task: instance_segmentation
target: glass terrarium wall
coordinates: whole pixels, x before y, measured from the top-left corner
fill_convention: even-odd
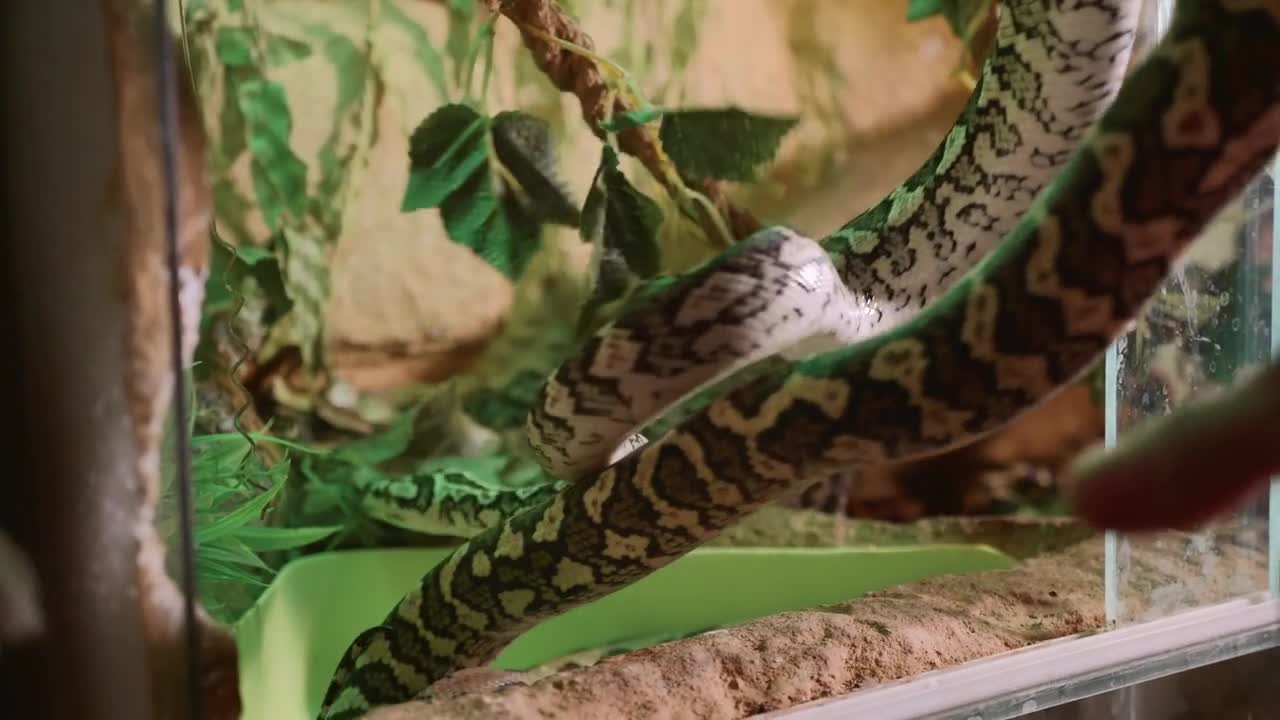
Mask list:
[[[1117,689],[1075,702],[1023,715],[1026,720],[1127,720],[1133,718],[1175,718],[1182,720],[1209,718],[1216,720],[1247,720],[1251,718],[1274,717],[1280,712],[1280,686],[1268,681],[1280,661],[1280,648],[1271,648],[1145,682],[1136,686]],[[1133,697],[1135,693],[1143,695],[1145,701],[1141,709],[1134,707]]]
[[[1202,233],[1185,259],[1160,290],[1148,310],[1131,331],[1112,346],[1106,358],[1106,443],[1115,446],[1117,438],[1143,421],[1168,414],[1208,393],[1232,384],[1242,372],[1254,370],[1269,360],[1277,334],[1273,329],[1280,317],[1273,311],[1274,175],[1262,173],[1239,199]],[[1106,547],[1106,609],[1108,623],[1123,624],[1148,620],[1276,587],[1277,556],[1267,538],[1276,538],[1277,507],[1264,496],[1192,533],[1165,533],[1140,538],[1109,532]],[[1145,562],[1193,563],[1199,566],[1197,582],[1174,581],[1156,588],[1135,580],[1131,567],[1140,544]],[[1170,0],[1145,0],[1143,26],[1134,60],[1138,61],[1166,29],[1175,3]]]

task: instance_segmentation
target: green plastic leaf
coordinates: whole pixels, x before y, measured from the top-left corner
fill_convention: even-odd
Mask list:
[[[580,213],[579,234],[583,241],[595,246],[597,255],[603,246],[607,216],[607,187],[604,177],[603,167],[606,161],[602,159],[601,167],[598,167]],[[607,144],[604,148],[606,155],[612,149]]]
[[[409,37],[412,43],[415,57],[419,64],[426,72],[442,101],[448,97],[449,89],[445,76],[443,58],[435,47],[427,31],[416,21],[405,13],[398,3],[384,3],[381,7],[381,19],[402,29]],[[468,1],[468,10],[472,4]]]
[[[266,43],[266,57],[268,65],[274,67],[283,66],[309,57],[312,53],[312,48],[306,43],[286,36],[275,34],[268,34],[265,39]]]
[[[204,527],[198,528],[196,532],[197,542],[203,544],[212,543],[232,535],[237,531],[259,520],[267,507],[283,487],[283,477],[278,482],[249,501]]]
[[[221,131],[215,159],[219,170],[225,174],[236,160],[247,148],[247,136],[245,126],[245,118],[240,106],[240,86],[247,71],[230,67],[226,74],[226,87],[218,122]]]
[[[391,425],[384,430],[369,436],[350,441],[334,451],[332,458],[360,464],[377,465],[400,456],[408,449],[413,439],[418,408],[413,408],[400,414]]]
[[[670,59],[671,65],[670,75],[673,79],[678,76],[682,76],[698,47],[698,37],[702,22],[706,14],[706,0],[684,0],[681,10],[674,20],[672,30],[673,34]]]
[[[455,85],[460,87],[468,75],[472,33],[472,27],[476,19],[475,4],[472,0],[448,0],[447,5],[449,18],[445,49],[452,64]]]
[[[261,573],[255,573],[243,570],[237,566],[203,559],[198,559],[201,584],[221,582],[243,587],[250,587],[258,589],[264,589],[270,585],[269,580],[263,577]],[[232,619],[224,615],[223,622]],[[229,612],[224,609],[223,613]],[[206,592],[206,596],[211,594]],[[211,607],[211,612],[215,609]]]
[[[466,246],[513,281],[518,279],[539,247],[541,223],[557,219],[563,222],[576,221],[576,208],[569,207],[549,159],[549,135],[526,119],[510,113],[501,116],[501,130],[494,133],[496,159],[520,187],[508,187],[490,171],[487,134],[492,123],[467,105],[450,104],[434,112],[415,131],[410,142],[411,170],[402,206],[403,211],[439,207],[446,231],[453,241]]]
[[[517,281],[527,267],[529,261],[540,247],[541,229],[539,222],[524,211],[520,204],[508,195],[500,194],[489,172],[484,169],[474,172],[467,182],[441,204],[441,214],[447,233],[453,241],[471,248],[483,259],[513,281]]]
[[[239,565],[268,571],[272,570],[258,555],[238,541],[228,539],[215,544],[201,544],[198,549],[198,557],[203,560],[223,563],[229,565]]]
[[[579,214],[577,204],[559,175],[549,126],[542,120],[523,112],[509,111],[494,116],[491,124],[494,148],[497,157],[519,185],[519,192],[513,193],[522,204],[527,214],[543,222],[557,223],[573,227],[578,226]]]
[[[482,387],[468,394],[463,403],[463,409],[477,423],[497,431],[515,430],[522,426],[546,378],[546,373],[525,367],[500,388]]]
[[[687,178],[696,181],[713,179],[748,182],[756,180],[756,168],[774,158],[784,136],[797,124],[799,118],[792,116],[768,116],[749,113],[737,108],[670,111],[664,115],[659,136],[664,148],[682,174]]]
[[[264,261],[270,261],[275,260],[274,254],[267,248],[256,246],[247,245],[236,247],[235,251],[238,258],[250,266]]]
[[[638,278],[627,269],[625,262],[617,252],[605,250],[601,253],[593,270],[593,282],[590,294],[580,308],[574,336],[580,341],[584,341],[617,316],[629,301],[632,294],[640,284]]]
[[[288,313],[272,324],[271,332],[273,341],[298,347],[301,353],[304,367],[309,369],[315,367],[323,353],[324,314],[329,296],[329,258],[327,241],[322,233],[311,227],[285,226],[277,236],[277,246],[282,250],[281,277],[285,292],[291,303]]]
[[[605,210],[605,217],[603,241],[606,248],[616,248],[622,255],[629,269],[642,279],[656,275],[660,267],[660,249],[658,243],[658,232],[663,220],[663,214],[657,203],[634,187],[619,168],[619,157],[612,147],[604,145],[601,162],[593,192],[603,189]]]
[[[255,281],[264,301],[261,320],[263,325],[269,325],[292,311],[295,303],[286,286],[283,271],[278,260],[273,257],[250,266],[248,275]]]
[[[477,175],[487,177],[487,173],[478,172],[487,160],[486,138],[487,120],[473,109],[462,104],[452,104],[441,107],[426,118],[410,137],[410,156],[411,166],[408,184],[402,203],[402,211],[408,211],[439,207],[448,196]]]
[[[290,149],[291,116],[283,87],[278,83],[257,79],[241,82],[237,88],[238,103],[245,122],[249,150],[253,159],[251,164],[252,180],[257,202],[269,227],[277,229],[286,214],[299,219],[305,211],[307,198],[306,177],[307,167]]]
[[[193,474],[199,477],[224,477],[233,475],[242,465],[248,456],[250,445],[243,437],[235,433],[217,436],[202,436],[192,439],[192,462]]]
[[[906,17],[909,22],[916,22],[937,15],[943,15],[956,37],[967,39],[975,19],[978,15],[988,12],[993,0],[909,0]]]
[[[660,267],[660,249],[657,238],[663,219],[662,211],[655,202],[632,186],[619,167],[619,157],[612,147],[605,144],[600,165],[583,208],[580,232],[583,239],[595,246],[591,270],[592,286],[591,293],[580,312],[577,329],[578,337],[583,338],[593,332],[608,319],[610,305],[627,297],[642,280],[656,275]]]
[[[662,117],[666,110],[659,107],[654,107],[626,112],[615,115],[611,119],[600,124],[601,129],[612,132],[619,132],[649,123]]]
[[[341,235],[346,207],[347,189],[354,176],[353,167],[363,160],[363,154],[372,143],[376,128],[370,125],[370,103],[375,105],[381,97],[381,85],[368,45],[358,44],[320,22],[304,26],[308,36],[315,39],[333,70],[337,81],[336,102],[330,114],[331,121],[328,134],[314,158],[319,175],[308,205],[312,216],[324,230],[330,244]]]
[[[215,39],[216,54],[221,62],[228,67],[243,67],[251,65],[253,61],[253,37],[249,29],[242,27],[227,26],[218,29]]]
[[[353,110],[357,110],[365,98],[372,68],[372,64],[367,47],[354,42],[348,37],[330,30],[321,25],[308,26],[308,31],[323,39],[323,54],[335,70],[337,82],[337,99],[332,115],[339,117],[351,114]]]
[[[206,344],[209,339],[208,331],[220,319],[231,323],[269,324],[289,311],[293,304],[284,285],[281,267],[272,248],[250,245],[230,246],[223,241],[212,242],[209,274],[205,286],[205,297],[201,319],[201,344],[196,351],[201,354],[213,349]],[[242,301],[248,301],[247,305],[241,307]],[[255,312],[247,310],[251,305]]]
[[[320,455],[326,452],[284,438],[262,433],[248,432],[249,438],[259,443],[266,443],[286,448],[292,450],[296,453],[306,455]],[[198,446],[205,442],[220,442],[228,438],[244,438],[239,432],[226,432],[224,433],[212,433],[198,436],[192,439],[193,446]]]
[[[256,212],[252,202],[240,189],[234,180],[225,174],[225,170],[235,160],[234,156],[227,158],[227,165],[221,165],[221,161],[211,158],[211,166],[218,166],[216,170],[211,168],[211,172],[223,172],[213,180],[213,193],[214,209],[218,222],[218,231],[223,237],[238,238],[254,237],[248,228],[250,216]],[[237,154],[245,148],[242,117],[239,137],[240,149]],[[237,107],[236,113],[238,117],[238,107],[234,101],[227,104]],[[225,144],[219,151],[226,150]]]
[[[250,549],[256,552],[267,552],[293,549],[305,546],[325,539],[342,530],[342,525],[322,527],[302,527],[292,528],[251,526],[243,528],[234,536]]]
[[[909,22],[914,22],[942,13],[944,4],[947,0],[908,0],[906,18]]]

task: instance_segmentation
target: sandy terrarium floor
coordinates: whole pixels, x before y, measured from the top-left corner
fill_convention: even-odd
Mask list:
[[[525,674],[480,670],[458,673],[437,684],[434,699],[383,708],[365,716],[379,720],[584,718],[698,720],[740,718],[858,690],[1103,626],[1103,538],[1071,520],[1023,518],[934,519],[906,525],[860,522],[834,523],[830,516],[770,508],[722,536],[715,544],[794,546],[904,542],[973,542],[990,544],[1020,561],[1013,569],[937,578],[871,593],[839,604],[766,617],[748,623],[605,658],[578,655]],[[1178,609],[1218,602],[1266,586],[1266,553],[1248,538],[1219,534],[1206,544],[1206,534],[1167,533],[1133,540],[1126,583],[1134,600],[1125,608],[1130,617],[1157,616]]]

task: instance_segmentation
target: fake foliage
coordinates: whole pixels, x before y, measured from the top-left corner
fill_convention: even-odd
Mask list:
[[[467,104],[445,104],[422,121],[410,140],[410,175],[402,203],[403,211],[438,210],[451,240],[469,248],[512,281],[518,282],[539,247],[543,226],[551,224],[577,228],[583,241],[593,246],[591,293],[581,315],[580,327],[596,327],[602,319],[595,316],[602,306],[625,297],[641,282],[655,277],[662,267],[657,235],[665,219],[658,203],[637,189],[621,170],[619,154],[610,143],[603,144],[601,160],[586,198],[579,204],[558,174],[550,128],[543,120],[519,111],[505,111],[489,117]],[[676,110],[651,108],[627,113],[604,125],[609,134],[650,122],[659,122],[662,146],[684,178],[690,181],[719,180],[750,182],[755,180],[759,167],[771,160],[797,118],[756,115],[737,108]]]
[[[196,435],[194,442],[199,579],[213,613],[230,622],[250,603],[281,563],[299,552],[386,541],[365,537],[359,490],[371,483],[428,483],[436,471],[466,472],[487,483],[547,482],[522,445],[523,422],[545,379],[566,354],[625,307],[679,279],[665,272],[659,236],[685,204],[650,197],[627,177],[615,134],[640,126],[654,126],[663,151],[690,189],[708,180],[747,184],[757,180],[799,118],[752,113],[740,108],[659,107],[647,103],[625,76],[608,82],[641,107],[606,120],[596,172],[580,198],[560,175],[552,126],[532,113],[510,109],[490,113],[483,104],[492,64],[493,18],[483,19],[469,0],[444,3],[448,23],[442,46],[395,0],[367,4],[363,37],[353,38],[319,22],[279,22],[283,10],[260,0],[185,0],[182,31],[193,80],[207,125],[217,128],[208,157],[218,227],[197,356],[200,383],[219,372],[234,374],[241,364],[296,348],[305,371],[323,373],[324,310],[330,293],[329,261],[376,135],[374,114],[387,91],[379,38],[395,32],[441,103],[412,131],[401,211],[438,213],[450,240],[466,247],[520,287],[550,225],[571,228],[592,253],[582,293],[544,293],[543,306],[515,303],[532,320],[497,339],[501,382],[479,382],[463,377],[426,389],[425,397],[374,434],[333,443],[305,442],[285,428],[274,433],[242,431],[240,401],[217,430]],[[336,103],[324,110],[333,122],[317,150],[304,157],[296,150],[293,119],[299,111],[279,77],[304,63],[323,63],[336,86]],[[992,0],[912,0],[911,19],[942,14],[963,37]],[[692,55],[704,0],[688,0],[677,18],[677,77]],[[552,349],[537,354],[527,350],[531,341]],[[645,52],[626,52],[627,58],[644,64]]]
[[[957,37],[967,41],[971,39],[978,25],[990,12],[995,0],[908,0],[907,19],[914,22],[936,16],[940,16],[944,18],[952,31]]]
[[[585,295],[567,318],[561,308],[548,308],[542,323],[567,320],[572,337],[553,352],[543,352],[534,364],[515,357],[499,383],[486,383],[472,389],[462,401],[462,410],[479,424],[499,433],[518,433],[547,375],[576,345],[605,324],[641,290],[673,280],[665,275],[658,235],[668,221],[661,203],[638,189],[625,175],[615,133],[650,123],[658,124],[659,142],[681,177],[691,185],[704,180],[751,182],[778,151],[782,140],[799,119],[753,114],[738,108],[660,108],[640,100],[643,108],[621,114],[601,124],[605,134],[598,166],[584,198],[578,199],[560,175],[551,127],[543,119],[522,111],[509,110],[488,114],[479,100],[445,103],[425,117],[410,137],[409,177],[401,204],[403,212],[438,212],[450,240],[470,249],[518,286],[540,246],[546,225],[572,227],[592,250]],[[638,92],[626,77],[613,80],[613,91],[638,97]]]
[[[267,3],[238,0],[187,0],[184,9],[185,44],[195,85],[203,105],[218,100],[220,105],[203,107],[206,119],[220,131],[213,140],[209,159],[220,238],[238,249],[234,260],[244,260],[248,267],[231,267],[217,282],[230,292],[243,292],[242,283],[246,274],[272,287],[258,306],[267,316],[254,319],[270,333],[263,354],[285,347],[297,347],[308,370],[323,366],[323,313],[329,296],[328,255],[340,236],[352,188],[358,183],[374,133],[372,112],[384,92],[371,36],[378,25],[370,19],[368,36],[360,43],[321,24],[269,29],[260,16],[271,9]],[[305,160],[293,149],[293,110],[286,89],[277,77],[300,62],[323,58],[333,70],[337,96],[331,128],[313,157]],[[236,173],[241,167],[247,175],[247,184]]]
[[[193,479],[194,542],[198,589],[203,604],[217,620],[233,623],[273,578],[281,560],[304,548],[323,542],[342,529],[342,525],[280,527],[263,524],[263,518],[286,484],[292,463],[288,456],[268,465],[253,449],[254,437],[237,433],[194,434],[194,414],[187,431],[192,434],[191,470]],[[161,488],[156,521],[170,551],[176,555],[179,548],[176,486],[176,467],[173,461],[173,426],[166,435]],[[189,384],[194,400],[194,385]]]
[[[438,210],[451,240],[468,247],[512,281],[519,281],[540,246],[543,225],[577,226],[581,240],[592,247],[587,296],[576,314],[575,338],[579,343],[611,320],[623,307],[677,278],[664,275],[658,235],[667,220],[659,203],[636,188],[622,172],[615,134],[644,125],[657,124],[660,146],[685,182],[718,181],[750,183],[759,179],[760,169],[775,157],[784,138],[798,123],[798,117],[758,114],[738,108],[665,108],[651,105],[640,97],[641,108],[618,114],[600,124],[606,135],[599,164],[585,199],[579,204],[558,174],[550,128],[541,119],[513,110],[490,116],[466,102],[443,105],[423,120],[411,137],[410,176],[402,204],[403,211]],[[545,378],[562,358],[552,356],[543,366],[510,373],[504,386],[479,388],[463,405],[479,421],[497,430],[518,429]],[[907,8],[909,22],[942,15],[957,36],[969,42],[996,0],[912,0]],[[613,91],[638,98],[634,84],[625,76],[613,81]]]

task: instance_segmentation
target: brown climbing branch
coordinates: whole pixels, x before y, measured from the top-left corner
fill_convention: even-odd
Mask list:
[[[611,88],[596,61],[553,41],[552,37],[592,51],[595,43],[554,0],[478,0],[489,12],[506,17],[517,27],[536,65],[561,92],[569,93],[578,98],[584,119],[595,135],[604,140],[605,133],[600,124],[608,118],[638,109],[634,100]],[[677,203],[692,212],[711,238],[720,237],[713,221],[695,208],[690,208],[688,187],[663,149],[656,128],[647,124],[617,133],[619,149],[639,161]],[[695,189],[707,198],[724,217],[735,240],[739,240],[761,228],[762,224],[747,210],[732,204],[722,182],[707,180]]]

